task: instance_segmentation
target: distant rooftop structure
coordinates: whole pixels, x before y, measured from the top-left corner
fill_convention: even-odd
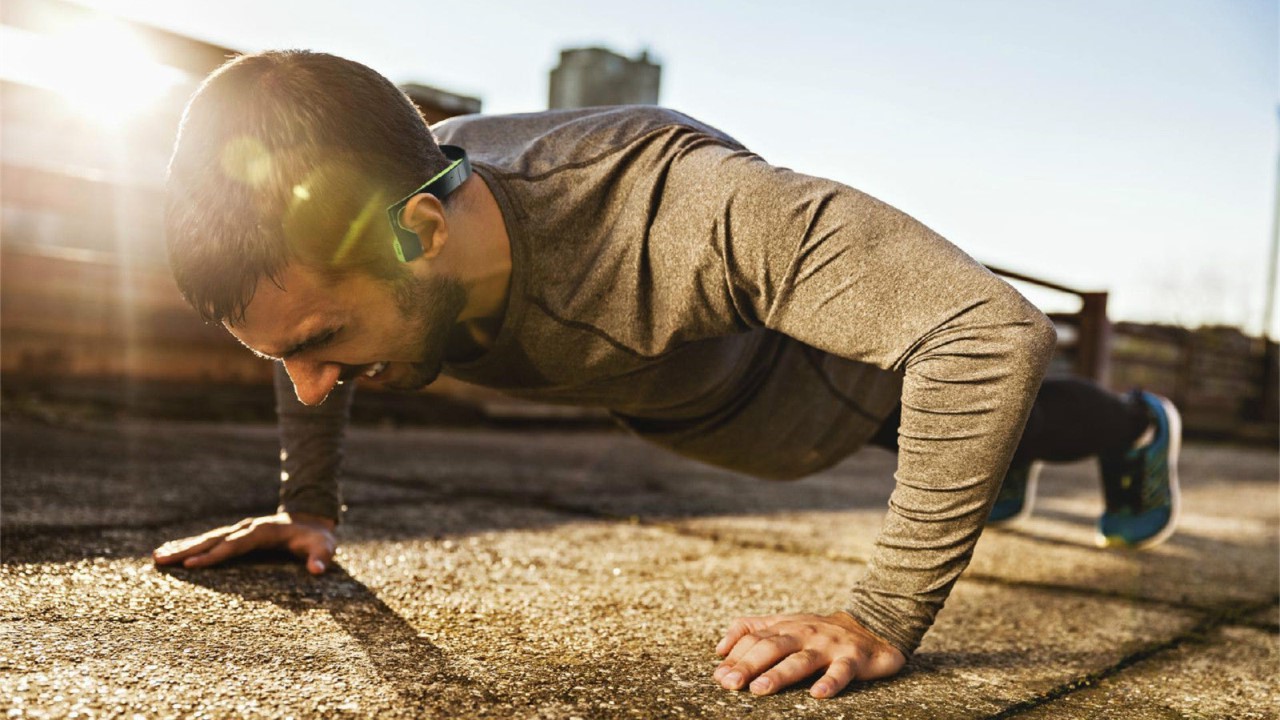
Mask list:
[[[480,98],[463,95],[416,83],[407,83],[399,86],[423,114],[428,123],[434,123],[458,115],[480,113],[482,103]]]
[[[643,104],[658,104],[661,66],[651,60],[647,49],[633,59],[604,48],[589,47],[561,50],[559,65],[550,72],[549,108],[553,109],[586,107],[604,105]]]

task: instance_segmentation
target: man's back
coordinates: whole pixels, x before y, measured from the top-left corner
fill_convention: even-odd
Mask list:
[[[897,403],[901,381],[894,372],[826,354],[764,327],[735,294],[756,283],[750,272],[734,278],[731,254],[743,252],[743,237],[728,235],[724,221],[710,210],[721,202],[719,183],[735,182],[723,160],[755,157],[728,135],[674,111],[644,105],[502,116],[463,116],[433,127],[441,142],[463,146],[502,207],[512,244],[512,278],[506,318],[491,350],[473,362],[446,364],[446,374],[538,401],[603,406],[634,432],[687,456],[763,477],[798,478],[834,463],[862,444]],[[795,240],[766,231],[746,234],[777,243],[784,253]]]

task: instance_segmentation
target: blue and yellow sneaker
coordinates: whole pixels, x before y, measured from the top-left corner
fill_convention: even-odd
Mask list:
[[[996,526],[1010,524],[1026,518],[1031,514],[1037,488],[1038,476],[1042,466],[1041,462],[1033,461],[1028,463],[1015,463],[1010,466],[1004,478],[998,495],[987,520],[988,526]]]
[[[1181,440],[1181,417],[1169,399],[1136,388],[1129,395],[1130,401],[1144,404],[1152,423],[1153,439],[1146,444],[1117,456],[1099,456],[1106,508],[1098,523],[1097,544],[1102,547],[1142,549],[1152,547],[1166,540],[1175,530],[1179,506],[1177,463]]]

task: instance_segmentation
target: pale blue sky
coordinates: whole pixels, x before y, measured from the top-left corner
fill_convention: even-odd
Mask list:
[[[631,55],[648,46],[663,66],[661,102],[728,131],[773,163],[847,182],[916,216],[980,260],[1087,289],[1110,290],[1112,319],[1227,323],[1260,330],[1277,168],[1278,12],[1275,0],[931,0],[804,2],[653,0],[643,3],[542,0],[434,3],[367,0],[357,3],[242,0],[167,2],[81,0],[86,4],[241,50],[305,46],[365,62],[397,82],[416,81],[482,97],[485,113],[544,109],[548,76],[561,48],[601,44]],[[1070,297],[1026,291],[1044,309],[1075,309]]]

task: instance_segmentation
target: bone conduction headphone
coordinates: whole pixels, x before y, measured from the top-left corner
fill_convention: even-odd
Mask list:
[[[409,201],[418,194],[428,193],[442,200],[461,185],[472,173],[471,165],[463,148],[451,145],[439,145],[441,150],[451,164],[423,185],[387,208],[387,216],[395,236],[394,247],[398,259],[403,262],[409,262],[423,254],[421,241],[415,232],[403,226],[400,222],[401,213]]]

